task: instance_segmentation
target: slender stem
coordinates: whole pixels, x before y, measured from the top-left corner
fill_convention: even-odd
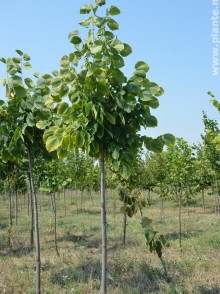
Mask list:
[[[122,242],[124,246],[126,242],[126,236],[127,222],[127,215],[128,214],[124,213],[124,217],[123,228],[123,235]]]
[[[107,240],[106,223],[107,225],[106,218],[106,213],[105,194],[105,173],[104,166],[105,162],[104,160],[105,156],[104,154],[104,150],[102,150],[101,158],[100,162],[101,166],[101,220],[102,240],[102,273],[101,288],[101,292],[102,294],[106,294],[107,292]]]
[[[28,159],[29,167],[30,181],[30,185],[32,193],[33,200],[34,214],[35,233],[36,257],[36,294],[40,294],[41,292],[41,282],[40,273],[41,269],[40,252],[40,242],[39,233],[38,214],[37,199],[34,182],[33,170],[32,163],[31,149],[32,148],[28,147]]]

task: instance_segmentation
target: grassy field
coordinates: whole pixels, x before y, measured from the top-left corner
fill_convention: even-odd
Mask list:
[[[203,210],[199,201],[190,205],[189,212],[187,208],[183,208],[183,253],[180,253],[178,227],[178,207],[174,202],[164,201],[164,219],[160,218],[160,205],[159,200],[154,194],[152,205],[144,210],[144,215],[153,218],[155,228],[165,235],[171,246],[165,249],[163,255],[169,276],[166,277],[160,260],[156,255],[149,252],[146,246],[143,231],[140,225],[140,216],[136,215],[133,219],[128,219],[127,234],[127,240],[126,245],[122,246],[122,238],[123,216],[120,212],[121,203],[117,200],[117,207],[115,215],[112,196],[107,192],[108,246],[108,281],[109,293],[116,294],[167,293],[171,294],[178,293],[196,293],[209,294],[220,293],[220,220],[213,212],[213,199],[206,195],[206,210]],[[65,216],[62,194],[57,198],[57,231],[60,256],[56,254],[54,244],[52,218],[49,197],[44,194],[41,211],[39,211],[41,241],[42,283],[42,294],[60,294],[64,293],[85,294],[99,293],[101,269],[101,243],[99,193],[93,195],[92,200],[85,193],[81,209],[81,202],[78,214],[76,213],[75,196],[70,193],[67,197],[67,208]],[[7,244],[8,228],[8,201],[0,198],[0,293],[15,294],[30,294],[35,293],[35,250],[31,251],[29,245],[29,234],[30,218],[27,214],[27,206],[22,197],[19,203],[18,226],[14,225],[11,233],[12,239],[12,247],[10,251]]]

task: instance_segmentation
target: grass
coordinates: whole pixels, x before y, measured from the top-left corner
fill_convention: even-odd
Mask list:
[[[151,217],[157,230],[164,234],[170,243],[170,247],[164,250],[163,256],[168,272],[168,277],[165,276],[162,265],[157,256],[149,252],[146,246],[142,229],[140,225],[140,216],[138,215],[128,221],[126,246],[122,246],[122,238],[123,216],[120,212],[121,203],[117,200],[117,210],[114,216],[113,200],[107,192],[108,267],[108,282],[109,294],[136,294],[151,293],[160,294],[165,293],[174,294],[187,293],[220,294],[220,220],[214,213],[212,199],[206,194],[206,210],[202,209],[200,201],[192,202],[188,213],[187,208],[183,208],[183,254],[180,253],[178,240],[179,236],[178,229],[178,210],[176,204],[170,201],[164,201],[164,218],[160,219],[160,204],[157,196],[153,195],[152,205],[144,210],[144,215]],[[75,196],[70,193],[67,197],[67,208],[65,216],[62,194],[57,198],[57,224],[58,244],[60,256],[56,255],[53,239],[53,228],[49,197],[45,195],[43,199],[41,211],[39,211],[42,272],[42,294],[78,294],[99,293],[101,270],[101,243],[99,193],[93,193],[92,199],[85,193],[81,210],[76,214]],[[0,293],[15,294],[30,294],[35,293],[35,250],[31,251],[29,244],[29,234],[30,218],[27,214],[27,207],[22,197],[19,203],[18,226],[13,226],[11,234],[12,238],[12,245],[10,250],[7,245],[8,227],[8,202],[0,196],[1,213],[0,218]]]

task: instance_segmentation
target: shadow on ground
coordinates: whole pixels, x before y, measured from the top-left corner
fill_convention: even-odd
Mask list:
[[[159,285],[162,280],[167,281],[162,269],[151,267],[143,263],[140,267],[136,268],[133,261],[127,263],[116,260],[112,260],[114,261],[109,262],[108,281],[109,289],[113,290],[116,289],[120,289],[124,293],[154,293],[159,290]],[[72,285],[82,283],[82,284],[89,283],[91,280],[95,282],[96,287],[100,287],[101,267],[101,263],[98,261],[92,261],[85,262],[81,265],[77,267],[74,266],[61,269],[58,271],[54,272],[51,278],[51,282],[55,284],[59,284],[61,287],[68,288],[68,285]]]
[[[200,294],[220,294],[220,284],[219,286],[215,286],[211,288],[207,288],[204,286],[200,286],[199,289],[198,288]]]

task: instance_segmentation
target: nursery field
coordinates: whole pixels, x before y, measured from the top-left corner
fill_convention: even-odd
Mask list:
[[[198,198],[196,202],[191,201],[188,207],[183,207],[182,216],[182,254],[179,246],[178,204],[172,201],[164,201],[164,208],[163,219],[161,215],[161,203],[157,195],[152,195],[151,205],[143,209],[143,215],[153,219],[153,226],[168,239],[170,246],[163,250],[163,260],[167,273],[166,273],[160,259],[146,247],[144,234],[140,222],[140,215],[136,214],[132,219],[128,218],[127,227],[126,244],[122,245],[123,215],[120,211],[121,203],[118,199],[117,193],[107,190],[107,201],[108,271],[108,294],[138,294],[149,293],[162,294],[187,293],[216,294],[220,293],[220,221],[213,208],[213,196],[205,195],[205,211],[202,207],[202,203]],[[57,196],[57,239],[59,255],[57,255],[54,244],[53,223],[50,200],[48,195],[38,195],[40,237],[41,249],[41,265],[42,293],[47,294],[76,294],[100,293],[101,277],[101,240],[100,217],[100,196],[98,192],[89,193],[85,191],[83,195],[78,191],[78,207],[76,211],[76,204],[75,191],[67,191],[65,207],[62,193]],[[8,231],[9,218],[8,213],[8,200],[1,194],[0,201],[0,293],[15,294],[30,294],[35,293],[35,250],[30,248],[30,236],[29,229],[31,220],[28,214],[27,198],[19,195],[17,225],[13,224],[12,231]],[[11,237],[11,243],[9,247],[8,240],[9,233]]]

